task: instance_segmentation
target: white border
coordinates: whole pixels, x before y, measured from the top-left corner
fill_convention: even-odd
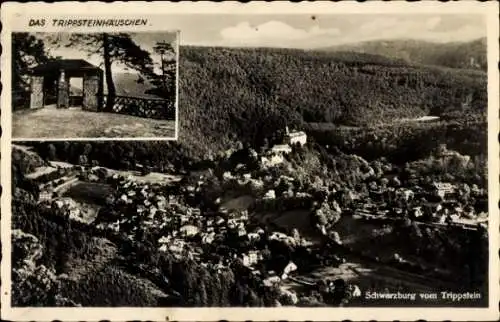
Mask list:
[[[400,2],[343,2],[339,3],[325,2],[303,2],[294,4],[287,2],[264,3],[252,2],[245,4],[235,2],[223,3],[200,2],[164,3],[159,2],[138,4],[119,2],[110,4],[100,3],[59,3],[55,4],[37,3],[28,4],[8,3],[3,6],[1,14],[4,28],[2,32],[3,53],[10,51],[9,32],[16,29],[11,18],[19,19],[22,15],[43,17],[42,13],[83,15],[83,13],[106,13],[119,10],[120,16],[130,15],[213,14],[302,14],[306,13],[315,14],[375,14],[390,13],[407,14],[426,13],[455,14],[460,13],[485,15],[488,25],[488,109],[489,237],[490,260],[489,281],[489,308],[418,308],[414,307],[396,308],[229,308],[220,309],[210,308],[10,308],[10,283],[10,217],[11,176],[10,169],[10,141],[6,138],[2,138],[1,153],[1,168],[3,192],[1,199],[1,208],[4,212],[1,223],[2,233],[2,263],[1,308],[2,318],[17,321],[43,320],[48,321],[57,319],[66,321],[129,320],[177,320],[182,321],[249,320],[288,320],[292,321],[307,320],[415,320],[419,319],[434,320],[498,320],[499,286],[498,230],[499,224],[498,208],[499,192],[499,148],[498,144],[499,122],[499,78],[497,66],[499,57],[498,3],[460,2],[444,3],[431,1],[414,3]],[[7,108],[2,115],[2,126],[4,134],[10,131],[9,123],[10,112]],[[4,54],[1,59],[2,67],[11,68]],[[6,106],[6,90],[2,94],[2,106]],[[2,84],[8,84],[6,74],[2,73]]]

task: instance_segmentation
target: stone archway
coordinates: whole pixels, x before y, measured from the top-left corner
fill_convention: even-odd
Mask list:
[[[89,63],[84,60],[73,60],[57,59],[36,67],[32,72],[31,81],[30,108],[44,108],[44,78],[54,78],[57,74],[57,81],[55,85],[45,85],[46,86],[56,86],[57,99],[56,100],[57,108],[70,108],[70,79],[74,77],[83,78],[82,99],[81,108],[85,110],[94,111],[102,111],[103,77],[103,72],[100,68]]]

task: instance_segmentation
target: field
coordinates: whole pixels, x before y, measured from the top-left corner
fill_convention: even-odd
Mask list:
[[[105,204],[106,196],[112,193],[112,189],[109,185],[100,183],[79,182],[74,185],[67,191],[65,195],[77,201],[81,201],[86,203],[90,203],[94,204],[103,205]]]
[[[248,209],[255,201],[255,200],[252,196],[248,195],[244,195],[242,196],[230,199],[223,203],[222,206],[223,207],[231,211],[232,210],[243,211]]]
[[[12,138],[35,138],[39,139],[46,138],[124,138],[152,137],[175,138],[175,121],[149,119],[126,115],[110,113],[98,113],[86,111],[77,108],[63,109],[59,109],[48,107],[35,110],[22,110],[13,112],[13,129]]]
[[[110,169],[106,169],[112,173],[117,173],[137,182],[148,183],[152,184],[156,183],[175,182],[181,180],[181,177],[173,175],[163,173],[155,172],[151,172],[147,174],[143,175],[136,171],[117,171]]]

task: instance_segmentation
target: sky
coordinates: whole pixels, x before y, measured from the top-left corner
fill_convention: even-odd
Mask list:
[[[324,15],[298,14],[279,15],[275,14],[261,14],[257,15],[231,14],[219,15],[213,14],[177,15],[152,16],[149,20],[156,26],[161,26],[162,30],[180,30],[180,39],[176,40],[176,34],[171,32],[138,33],[132,34],[132,38],[145,49],[150,51],[156,41],[178,41],[181,45],[244,47],[276,47],[310,49],[374,40],[415,39],[437,42],[469,41],[486,36],[486,24],[482,15],[446,14],[329,14]],[[51,55],[66,58],[82,58],[96,65],[102,64],[102,59],[98,56],[89,56],[79,48],[64,48],[64,34],[57,34],[60,45],[49,47]],[[118,65],[114,67],[117,72],[134,72]],[[159,56],[151,55],[154,61],[159,62]]]
[[[194,17],[190,15],[173,15],[163,20],[162,24],[163,28],[172,28],[181,30],[181,45],[226,46],[282,47],[311,49],[372,40],[405,39],[417,39],[437,42],[468,41],[486,36],[486,24],[481,15],[447,14],[393,14],[389,15],[373,14],[333,14],[321,15],[299,14],[277,15],[273,14],[247,15],[236,14],[230,15],[219,15],[199,14]]]
[[[85,51],[77,47],[66,47],[69,41],[70,33],[37,33],[36,36],[45,41],[45,46],[51,56],[56,57],[60,56],[61,58],[68,59],[84,59],[90,63],[103,68],[103,58],[99,55],[90,55]],[[177,32],[152,32],[130,33],[129,34],[133,41],[142,48],[150,53],[152,59],[155,65],[155,71],[160,74],[160,66],[161,60],[160,56],[153,51],[153,47],[158,42],[164,42],[171,43],[176,50],[177,48],[176,42],[177,40]],[[123,65],[114,62],[112,69],[114,72],[125,73],[136,73],[134,70],[130,69]]]

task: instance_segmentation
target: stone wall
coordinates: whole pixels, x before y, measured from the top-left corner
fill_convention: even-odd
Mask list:
[[[83,110],[98,111],[99,109],[99,95],[100,79],[97,75],[91,76],[86,75],[83,79]]]
[[[43,82],[44,78],[41,76],[33,76],[32,75],[31,80],[30,108],[34,109],[35,108],[42,108],[44,104],[43,87]]]

